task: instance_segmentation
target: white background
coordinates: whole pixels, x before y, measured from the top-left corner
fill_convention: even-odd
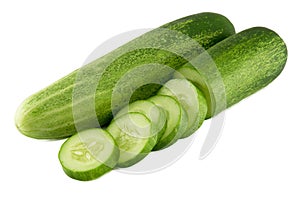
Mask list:
[[[0,2],[0,42],[1,90],[0,117],[1,130],[0,199],[113,199],[232,199],[300,199],[300,147],[299,114],[299,46],[299,14],[297,1],[292,0],[278,1],[246,0],[242,1],[224,0],[204,0],[140,1],[114,1],[55,1],[12,0]],[[179,161],[166,169],[152,174],[140,175],[125,174],[114,171],[94,181],[86,182],[75,181],[66,176],[61,169],[57,156],[58,151],[63,141],[44,141],[27,138],[18,132],[14,125],[14,112],[24,98],[79,67],[92,50],[107,39],[120,33],[139,28],[153,28],[183,16],[206,11],[218,12],[228,17],[239,31],[254,26],[265,26],[274,30],[285,40],[289,51],[288,62],[282,74],[266,88],[227,110],[225,124],[220,141],[212,153],[205,160],[198,160],[199,152],[209,125],[208,120],[196,134],[196,138],[191,148]]]

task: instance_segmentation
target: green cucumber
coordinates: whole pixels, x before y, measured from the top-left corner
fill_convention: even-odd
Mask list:
[[[78,129],[87,129],[108,124],[113,117],[112,113],[118,110],[127,104],[133,89],[140,87],[132,96],[131,102],[140,99],[145,99],[155,94],[159,89],[161,85],[153,84],[148,84],[144,86],[145,82],[162,84],[171,78],[173,73],[172,69],[177,69],[183,65],[203,51],[199,46],[201,46],[206,49],[235,33],[234,28],[230,21],[222,15],[211,13],[200,13],[176,20],[151,31],[135,39],[113,51],[75,71],[26,99],[21,105],[17,111],[15,118],[16,125],[20,132],[29,137],[55,139],[64,138],[76,133]],[[118,82],[122,77],[138,67],[142,65],[146,65],[154,63],[170,67],[168,68],[159,68],[155,69],[150,66],[142,69],[138,75],[132,77],[123,84],[113,100],[115,102],[112,106],[112,94]],[[97,79],[101,76],[101,80]]]
[[[152,126],[151,122],[144,114],[131,112],[120,116],[120,117],[113,120],[111,124],[107,127],[107,131],[111,133],[115,140],[120,150],[120,154],[117,166],[120,167],[128,167],[133,165],[141,160],[151,152],[157,141],[157,135],[153,135],[151,128]]]
[[[157,143],[153,149],[154,150],[159,150],[167,147],[175,143],[183,134],[186,131],[187,127],[187,123],[188,121],[186,112],[184,110],[178,101],[174,98],[170,96],[162,95],[156,95],[148,99],[148,100],[154,103],[158,106],[159,106],[165,110],[167,117],[166,129],[165,130],[162,136]]]
[[[255,27],[243,31],[224,40],[207,50],[207,54],[201,54],[198,58],[194,59],[192,63],[196,63],[197,69],[190,64],[185,65],[176,72],[175,78],[182,76],[192,81],[206,96],[208,102],[209,110],[207,118],[213,116],[222,111],[227,107],[231,106],[266,86],[270,83],[280,74],[284,67],[287,59],[287,48],[284,42],[277,33],[271,30],[263,27]],[[223,85],[218,84],[220,77]],[[226,95],[220,96],[225,93]]]
[[[173,96],[174,97],[179,101],[183,108],[186,112],[187,113],[188,121],[187,129],[181,137],[182,138],[188,137],[189,136],[195,132],[202,124],[204,120],[207,113],[207,105],[206,100],[204,96],[201,91],[196,88],[191,82],[185,79],[173,79],[169,81],[159,90],[158,94],[165,95]]]
[[[153,135],[157,135],[158,139],[162,136],[165,131],[166,127],[167,116],[166,115],[163,109],[157,106],[153,103],[149,101],[145,100],[140,100],[132,103],[122,109],[116,114],[115,118],[117,118],[129,112],[135,112],[143,114],[150,120],[152,125],[151,130]]]
[[[67,139],[63,144],[59,152],[59,159],[65,173],[70,177],[79,180],[86,181],[95,179],[112,170],[115,166],[119,158],[119,150],[110,134],[104,130],[95,128],[80,132]]]

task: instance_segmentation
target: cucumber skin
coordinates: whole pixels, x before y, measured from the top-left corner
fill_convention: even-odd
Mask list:
[[[64,166],[63,162],[60,159],[61,150],[66,142],[71,138],[68,138],[62,145],[58,155],[59,159],[60,162],[64,172],[71,178],[82,181],[88,181],[96,179],[111,171],[113,168],[108,166],[104,164],[100,165],[99,166],[95,168],[84,172],[78,171],[74,171],[69,169],[65,167]],[[117,161],[119,157],[119,150],[118,148],[114,148],[114,151],[112,152],[110,160],[106,161],[110,165],[112,166],[117,164]],[[110,137],[111,137],[111,141],[113,141],[115,146],[117,146],[117,145],[111,134],[104,130],[101,130]]]
[[[71,178],[77,180],[84,181],[88,181],[96,179],[109,172],[113,170],[109,167],[103,164],[97,168],[90,170],[85,173],[78,172],[74,171],[68,169],[63,166],[62,165],[63,170],[67,176],[68,175]],[[95,174],[102,174],[99,176],[95,176]]]
[[[154,139],[150,139],[146,146],[144,148],[135,158],[122,163],[120,162],[117,163],[117,167],[122,168],[126,168],[134,165],[142,160],[150,153],[154,146],[155,146],[156,142]]]
[[[72,98],[75,81],[78,70],[75,71],[26,99],[21,105],[17,111],[15,118],[15,123],[20,132],[29,137],[41,139],[58,139],[67,137],[77,132],[74,122],[72,103]],[[112,90],[119,79],[128,71],[139,65],[147,63],[160,63],[176,69],[188,62],[186,60],[169,52],[155,49],[140,49],[125,54],[111,64],[103,74],[102,78],[98,85],[95,97],[95,109],[100,125],[106,125],[112,118],[111,98]],[[228,19],[221,15],[212,13],[200,13],[174,21],[162,26],[164,28],[172,30],[176,30],[189,36],[195,40],[206,49],[220,41],[235,33],[234,27]],[[83,84],[92,82],[90,75],[98,74],[101,67],[99,63],[112,56],[117,52],[140,43],[146,44],[154,42],[159,42],[164,39],[171,44],[174,38],[160,38],[154,30],[149,32],[85,66],[85,79]],[[145,99],[155,94],[160,86],[151,84],[142,87],[133,94],[132,101],[140,99]],[[140,75],[137,79],[143,79],[147,77],[151,79],[158,80],[163,83],[170,79],[172,75],[168,72],[162,71],[153,71],[155,72]],[[94,128],[94,124],[89,124],[94,115],[82,112],[82,123],[87,128]],[[193,47],[187,46],[176,46],[186,55],[195,56],[199,54]],[[120,107],[124,106],[124,100],[121,96],[118,103]],[[85,107],[84,103],[77,106]],[[83,98],[87,94],[82,94]]]
[[[235,104],[266,86],[274,80],[283,70],[287,59],[287,48],[284,42],[277,33],[269,29],[262,27],[253,27],[232,36],[220,42],[206,51],[211,57],[221,76],[225,87],[226,105],[227,108]],[[209,105],[209,111],[206,118],[209,118],[224,110],[215,107],[214,103],[211,103],[210,100],[213,95],[209,93],[207,87],[204,83],[207,79],[212,85],[218,76],[217,74],[208,70],[213,65],[209,58],[202,54],[197,58],[200,66],[198,73],[196,72],[194,67],[190,64],[187,64],[177,71],[187,78],[192,81],[199,89],[203,91],[206,96],[207,101],[212,105]],[[200,75],[198,80],[191,76],[192,71],[185,73],[184,70],[192,70],[199,75]]]
[[[206,117],[208,109],[207,101],[205,96],[204,93],[197,88],[198,99],[199,103],[199,111],[202,111],[200,112],[199,113],[199,122],[197,126],[197,129],[199,129],[202,125]],[[188,135],[183,135],[181,138],[189,137],[191,134],[186,134]]]

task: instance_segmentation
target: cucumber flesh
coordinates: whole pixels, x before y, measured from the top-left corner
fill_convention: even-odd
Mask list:
[[[95,179],[110,171],[114,168],[117,163],[119,156],[119,150],[115,143],[113,138],[107,131],[100,129],[93,128],[95,129],[89,129],[78,133],[67,139],[63,144],[59,152],[59,159],[65,173],[70,177],[79,180],[86,181]]]
[[[140,100],[132,103],[122,109],[116,114],[115,118],[116,118],[129,112],[135,112],[140,113],[144,115],[151,121],[152,129],[152,134],[157,136],[159,138],[162,136],[165,131],[166,125],[167,117],[163,109],[154,104],[153,102],[145,100]]]
[[[203,92],[203,93],[206,98],[207,105],[208,109],[206,118],[209,118],[214,115],[213,114],[212,105],[215,105],[215,99],[211,96],[210,92],[211,90],[207,84],[204,77],[200,75],[196,68],[191,65],[192,66],[186,65],[184,65],[184,66],[176,70],[176,71],[173,76],[174,79],[186,79],[192,82],[199,90]]]
[[[188,122],[187,129],[183,135],[180,137],[183,138],[187,137],[192,134],[200,127],[204,120],[207,112],[207,105],[206,100],[204,96],[201,91],[196,88],[191,82],[185,79],[173,79],[169,81],[159,90],[158,94],[165,95],[173,96],[174,97],[179,101],[183,108],[186,112],[188,117]]]
[[[152,125],[150,120],[144,115],[140,113],[135,113],[131,112],[133,113],[128,113],[121,116],[113,120],[111,124],[107,127],[107,131],[111,133],[115,140],[118,146],[120,151],[120,155],[117,166],[120,167],[129,167],[143,159],[153,148],[157,141],[157,135],[153,135],[151,129]]]
[[[167,119],[166,128],[162,136],[159,140],[155,146],[153,150],[159,150],[167,147],[175,143],[183,134],[186,131],[188,119],[186,114],[179,102],[174,98],[170,96],[162,95],[157,95],[152,97],[148,100],[152,102],[156,105],[164,109],[167,116]]]

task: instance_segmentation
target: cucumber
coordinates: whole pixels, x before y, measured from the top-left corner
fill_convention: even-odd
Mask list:
[[[166,127],[167,116],[166,115],[163,109],[157,106],[153,103],[149,101],[145,100],[140,100],[134,102],[120,110],[116,115],[115,118],[117,118],[129,112],[135,112],[143,114],[151,121],[151,126],[152,124],[151,130],[153,135],[157,135],[158,139],[162,136],[165,131]]]
[[[149,32],[135,39],[113,51],[75,71],[26,99],[20,106],[16,113],[15,119],[15,123],[20,132],[27,136],[35,138],[56,139],[67,137],[75,133],[79,130],[96,127],[108,124],[113,117],[112,113],[127,105],[133,89],[136,89],[137,85],[141,87],[132,95],[131,102],[140,99],[145,99],[153,95],[159,90],[160,86],[172,77],[173,73],[172,69],[177,69],[206,49],[220,41],[235,33],[234,28],[230,21],[222,15],[211,13],[201,13],[193,15],[171,22]],[[122,85],[114,100],[116,106],[112,108],[112,94],[118,81],[126,74],[142,65],[152,64],[152,62],[169,67],[155,69],[150,66],[142,69],[139,75],[132,77]],[[160,83],[158,84],[148,84],[144,86],[146,80],[150,83]]]
[[[65,173],[70,177],[79,180],[86,181],[95,179],[112,170],[115,166],[119,158],[119,150],[115,143],[113,138],[107,131],[100,129],[95,128],[80,132],[67,139],[63,144],[59,152],[59,159]]]
[[[206,118],[213,116],[222,111],[226,108],[231,106],[266,86],[270,83],[280,74],[284,67],[287,59],[287,48],[284,42],[277,33],[271,30],[263,27],[255,27],[243,31],[224,40],[207,50],[207,54],[201,54],[191,62],[198,63],[194,66],[200,66],[196,68],[191,64],[187,64],[180,68],[174,76],[176,78],[183,76],[193,82],[205,95],[208,102],[209,111]],[[221,85],[219,78],[221,76]],[[224,94],[222,97],[220,94]]]
[[[154,103],[158,106],[159,106],[165,110],[167,117],[166,129],[165,130],[162,136],[158,141],[153,150],[160,150],[169,146],[175,143],[183,134],[186,131],[187,127],[187,123],[188,121],[186,112],[183,109],[179,102],[174,98],[170,96],[162,95],[156,95],[148,99],[148,100]]]
[[[157,141],[157,135],[153,135],[151,128],[152,126],[151,121],[144,115],[140,113],[135,113],[133,112],[122,115],[118,118],[114,119],[111,124],[107,127],[107,131],[111,133],[117,144],[120,150],[120,154],[117,166],[120,167],[128,167],[133,165],[141,160],[150,153]]]
[[[195,132],[202,124],[204,120],[207,113],[207,105],[206,100],[204,96],[201,91],[196,88],[191,82],[185,79],[173,79],[169,81],[159,90],[158,94],[167,95],[175,97],[180,103],[187,114],[188,120],[187,130],[185,131],[181,137],[182,138],[188,137],[189,136]]]

